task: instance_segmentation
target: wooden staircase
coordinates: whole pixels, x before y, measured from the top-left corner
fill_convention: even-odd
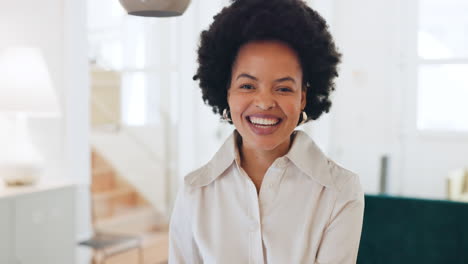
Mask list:
[[[91,158],[92,176],[91,192],[92,196],[92,216],[93,226],[95,233],[100,234],[128,235],[137,237],[141,242],[139,247],[123,251],[108,258],[103,261],[99,260],[103,252],[96,251],[93,259],[93,263],[117,264],[150,264],[167,263],[168,253],[168,225],[164,216],[155,210],[147,200],[139,194],[135,188],[121,177],[118,174],[109,162],[93,149]]]

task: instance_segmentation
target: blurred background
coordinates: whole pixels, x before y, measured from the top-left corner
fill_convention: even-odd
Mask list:
[[[61,200],[60,195],[71,198],[53,207],[46,201],[40,204],[38,199],[25,200],[31,191],[5,186],[0,191],[0,208],[8,217],[0,216],[0,233],[9,235],[0,237],[0,263],[12,263],[16,259],[22,259],[22,263],[71,263],[72,259],[77,263],[138,263],[163,263],[167,258],[167,223],[175,196],[184,176],[207,162],[234,128],[220,121],[202,101],[200,90],[192,78],[196,70],[196,52],[200,32],[212,23],[212,17],[228,4],[227,0],[193,0],[182,17],[154,18],[129,16],[117,0],[101,0],[75,1],[71,0],[17,1],[0,0],[0,52],[14,46],[35,46],[43,55],[57,99],[61,117],[29,117],[27,123],[30,138],[43,160],[39,186],[47,186],[36,192],[61,191],[50,195],[51,201]],[[468,110],[468,2],[463,0],[390,0],[307,0],[308,4],[327,20],[337,45],[343,56],[330,113],[300,128],[310,134],[328,156],[343,166],[357,173],[366,193],[443,200],[468,201]],[[54,262],[47,253],[53,246],[35,244],[43,238],[60,232],[53,231],[68,222],[73,238],[61,256],[68,262]],[[14,123],[8,110],[4,113],[0,106],[0,146],[10,144]],[[26,234],[37,234],[37,242],[20,243]],[[8,160],[8,155],[0,148],[0,159]],[[41,252],[42,262],[32,252]]]

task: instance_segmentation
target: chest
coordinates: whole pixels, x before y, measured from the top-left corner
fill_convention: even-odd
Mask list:
[[[325,188],[296,171],[278,170],[269,170],[265,175],[258,195],[254,182],[248,177],[240,172],[232,172],[221,177],[201,190],[194,206],[194,236],[198,247],[206,263],[313,263],[317,249],[333,208],[333,195]]]

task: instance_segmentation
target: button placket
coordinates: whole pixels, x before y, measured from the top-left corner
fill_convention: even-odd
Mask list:
[[[256,188],[253,182],[249,179],[249,189],[248,194],[250,198],[250,210],[251,222],[250,231],[252,242],[251,240],[252,252],[252,263],[261,263],[263,258],[262,241],[261,215],[260,208],[260,203]]]
[[[278,163],[275,163],[276,166],[272,166],[267,172],[264,179],[266,184],[263,187],[263,191],[259,197],[261,205],[261,212],[262,218],[268,217],[269,213],[275,208],[277,199],[280,194],[280,190],[281,188],[280,184],[283,180],[284,175],[285,175],[288,168],[289,160],[290,159],[284,158],[283,163],[278,166]]]
[[[242,177],[247,191],[246,198],[247,205],[248,217],[249,218],[247,227],[249,235],[249,263],[263,263],[263,247],[262,236],[261,223],[260,206],[256,188],[252,180],[248,176],[242,168],[238,165],[238,170]]]
[[[277,185],[280,177],[283,172],[283,168],[278,167],[277,165],[280,160],[277,160],[267,171],[265,175],[262,183],[262,187],[260,191],[259,199],[262,206],[261,211],[262,216],[264,216],[264,214],[266,207],[270,204],[273,199],[275,195],[275,188]]]

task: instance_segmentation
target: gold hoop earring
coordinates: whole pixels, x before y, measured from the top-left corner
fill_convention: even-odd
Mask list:
[[[229,116],[229,111],[226,107],[223,111],[222,116],[222,120],[226,122],[232,122],[231,118]]]
[[[302,120],[299,125],[301,125],[305,123],[307,121],[308,117],[305,111],[302,111]]]

